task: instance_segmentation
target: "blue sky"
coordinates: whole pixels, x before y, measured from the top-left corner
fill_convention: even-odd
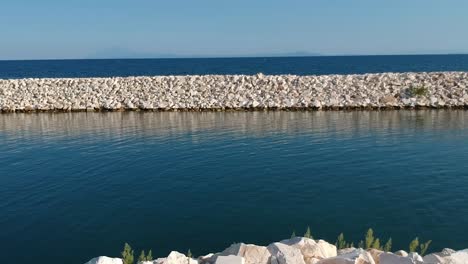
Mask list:
[[[287,54],[298,52],[317,53],[325,55],[463,53],[468,53],[468,1],[464,0],[288,0],[279,1],[275,0],[126,0],[0,0],[0,59],[43,59],[120,57],[209,56],[245,56]]]

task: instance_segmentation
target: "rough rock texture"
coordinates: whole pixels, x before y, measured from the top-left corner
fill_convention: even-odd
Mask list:
[[[104,256],[102,256],[94,258],[84,264],[123,264],[123,263],[122,259],[118,258],[112,258]]]
[[[434,253],[424,256],[423,261],[424,259],[424,263],[433,264],[437,263],[446,264],[468,264],[468,249],[457,251],[456,251],[449,249],[444,249],[443,251],[438,253]]]
[[[305,264],[303,256],[300,250],[294,247],[289,246],[285,244],[278,242],[276,243],[270,244],[267,248],[268,250],[271,254],[270,263],[273,264]]]
[[[375,264],[375,263],[371,255],[366,251],[362,249],[356,249],[352,251],[335,257],[324,259],[316,263],[321,264]]]
[[[290,239],[281,241],[281,243],[291,246],[300,250],[303,256],[304,260],[306,264],[310,264],[315,263],[320,260],[323,259],[337,256],[337,250],[335,245],[330,244],[323,240],[314,241],[313,239],[300,237],[296,237]]]
[[[468,107],[468,72],[436,72],[434,73],[385,73],[379,74],[304,76],[288,75],[267,76],[260,74],[251,76],[241,75],[209,75],[137,77],[91,78],[33,79],[0,79],[0,110],[5,111],[78,111],[113,110],[212,110],[235,109],[337,109],[367,108],[458,107]],[[424,87],[418,93],[411,89]]]
[[[375,264],[379,264],[380,262],[380,255],[385,252],[384,251],[376,249],[371,249],[367,250],[372,257],[375,263]]]
[[[234,255],[239,256],[244,258],[246,264],[268,264],[271,256],[271,253],[267,249],[267,247],[250,244],[238,243],[239,244],[234,244],[229,247],[222,252],[217,254],[213,255],[210,262],[213,263],[218,256],[223,256]]]
[[[415,253],[410,253],[406,256],[401,256],[391,253],[384,253],[380,254],[380,264],[420,264],[424,263],[422,258],[419,254]]]
[[[228,256],[219,256],[216,260],[215,264],[245,264],[244,258],[243,258],[239,256],[230,255]]]
[[[198,264],[198,260],[197,260],[190,258],[190,259],[186,256],[183,254],[176,251],[171,251],[167,258],[163,258],[155,260],[154,263],[157,264]]]
[[[423,257],[418,254],[413,252],[409,253],[401,250],[394,253],[381,251],[376,249],[348,248],[339,250],[338,254],[335,246],[322,240],[315,240],[307,238],[297,237],[270,244],[267,247],[241,243],[232,245],[223,251],[215,254],[211,253],[200,257],[196,260],[188,257],[176,251],[172,251],[167,257],[138,263],[139,264],[248,264],[468,264],[468,249],[456,251],[451,249],[445,249],[440,252],[429,254]],[[84,264],[123,264],[121,258],[111,258],[103,256],[92,259]]]

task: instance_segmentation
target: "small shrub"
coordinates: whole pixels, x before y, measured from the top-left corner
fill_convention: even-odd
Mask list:
[[[308,238],[313,239],[313,236],[312,238],[310,227],[308,226],[306,231],[304,235],[305,238]]]
[[[124,264],[133,264],[134,262],[134,250],[132,250],[131,246],[127,243],[125,243],[123,251],[122,250],[121,254],[123,261]]]
[[[389,238],[385,245],[384,244],[383,250],[386,252],[391,252],[392,246],[392,238]]]
[[[417,236],[416,238],[411,241],[409,245],[409,252],[417,252],[417,249],[419,245],[419,240]]]
[[[427,96],[429,93],[428,89],[424,86],[413,86],[408,89],[408,94],[412,97]]]
[[[151,249],[150,249],[146,257],[146,261],[152,261],[153,260],[152,251]]]
[[[191,250],[189,249],[187,253],[187,263],[190,264],[190,259],[191,261],[192,255]]]
[[[374,242],[374,237],[372,228],[369,228],[366,234],[365,239],[365,245],[366,249],[368,249],[372,247]]]
[[[291,235],[291,238],[295,238],[296,236],[296,234],[294,230],[293,231]]]
[[[139,256],[138,261],[139,262],[146,261],[146,257],[145,252],[146,251],[142,250]]]
[[[337,238],[337,240],[335,244],[335,247],[336,245],[337,249],[341,249],[346,248],[350,245],[348,244],[347,246],[345,239],[344,240],[344,235],[345,234],[341,233],[340,234]]]
[[[362,239],[358,244],[358,248],[364,248],[364,242]]]
[[[420,255],[423,256],[424,256],[427,251],[427,250],[429,246],[432,241],[433,240],[430,240],[425,243],[420,244]]]
[[[375,238],[372,244],[371,248],[377,249],[381,250],[382,249],[380,245],[380,240],[379,238]]]

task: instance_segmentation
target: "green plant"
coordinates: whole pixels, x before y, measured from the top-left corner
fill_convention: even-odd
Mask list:
[[[379,238],[375,238],[372,244],[371,248],[377,249],[381,250],[382,249],[380,245],[380,240]]]
[[[192,255],[190,248],[187,253],[187,260],[188,264],[190,264],[190,259],[191,261]]]
[[[373,243],[375,238],[374,237],[372,228],[369,228],[366,234],[365,239],[365,245],[366,249],[368,249],[372,247]]]
[[[416,238],[411,241],[409,245],[409,252],[417,252],[417,249],[419,245],[419,240],[417,236]]]
[[[305,238],[308,238],[313,239],[313,236],[312,238],[310,227],[308,226],[306,231],[304,235]]]
[[[295,238],[296,236],[296,234],[294,230],[293,231],[291,235],[291,238]]]
[[[146,251],[142,250],[139,256],[138,261],[139,262],[146,261],[146,257],[145,252]]]
[[[346,242],[344,238],[344,234],[343,233],[339,233],[341,234],[337,237],[337,240],[335,244],[335,245],[337,248],[338,249],[342,249],[347,247],[347,246]]]
[[[413,97],[426,96],[430,93],[429,92],[428,89],[424,86],[413,86],[408,89],[408,91],[409,95]]]
[[[358,248],[363,248],[364,246],[364,242],[362,239],[358,244]]]
[[[134,250],[132,250],[131,246],[127,243],[125,243],[123,251],[121,253],[122,259],[124,264],[133,264],[134,262]]]
[[[390,252],[391,252],[392,244],[392,238],[389,238],[383,248],[383,251]]]
[[[153,260],[152,251],[151,249],[150,249],[146,257],[146,261],[152,261]]]
[[[420,255],[423,256],[424,256],[427,251],[427,250],[429,246],[432,241],[433,240],[430,240],[425,243],[420,244]]]

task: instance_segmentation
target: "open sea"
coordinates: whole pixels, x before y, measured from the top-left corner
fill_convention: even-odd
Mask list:
[[[348,240],[359,241],[370,226],[383,241],[392,236],[394,249],[407,249],[410,240],[417,236],[422,240],[433,240],[429,252],[448,247],[456,249],[468,248],[468,110],[402,110],[398,111],[260,112],[160,112],[46,113],[0,113],[0,251],[2,263],[81,264],[98,255],[118,256],[125,241],[138,251],[152,249],[154,256],[166,256],[171,249],[186,252],[189,248],[196,256],[222,250],[234,242],[264,244],[290,237],[293,230],[300,236],[309,225],[314,237],[333,242],[342,231]],[[332,74],[420,71],[468,71],[468,55],[422,56],[383,56],[280,58],[191,59],[19,61],[0,61],[0,78],[65,77],[87,77],[189,74]]]

